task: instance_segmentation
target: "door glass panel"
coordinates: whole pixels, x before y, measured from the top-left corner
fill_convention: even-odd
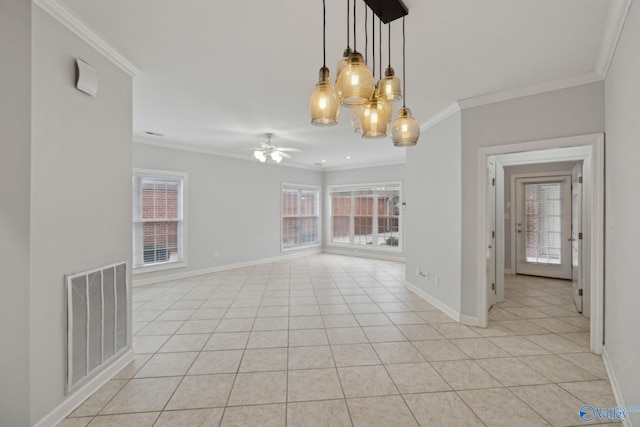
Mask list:
[[[525,216],[524,221],[526,261],[530,263],[549,264],[561,264],[562,208],[562,183],[527,183],[525,187]]]

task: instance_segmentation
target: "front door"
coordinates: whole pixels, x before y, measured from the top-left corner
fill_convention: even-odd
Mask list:
[[[583,312],[583,286],[582,263],[582,164],[577,164],[572,171],[572,222],[571,226],[572,268],[573,297],[576,308],[579,313]]]
[[[516,274],[522,274],[567,279],[571,279],[572,275],[571,250],[571,176],[561,176],[556,176],[516,179],[516,219],[515,223],[516,243]]]

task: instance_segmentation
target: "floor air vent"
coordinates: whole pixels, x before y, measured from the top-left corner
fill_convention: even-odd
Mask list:
[[[66,276],[67,304],[67,394],[86,382],[114,357],[127,346],[127,321],[128,311],[126,262],[122,262],[92,270]]]

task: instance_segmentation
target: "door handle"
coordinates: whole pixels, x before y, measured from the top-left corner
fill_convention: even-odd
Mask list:
[[[569,237],[568,240],[568,241],[572,242],[571,241],[577,240],[571,237]]]
[[[521,233],[523,231],[521,230],[517,230],[518,233]]]
[[[488,245],[488,248],[491,249],[492,247],[492,245]]]

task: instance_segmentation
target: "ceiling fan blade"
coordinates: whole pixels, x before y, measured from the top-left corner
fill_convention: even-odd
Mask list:
[[[288,154],[283,152],[279,152],[279,153],[283,158],[288,159],[294,158],[292,156]]]
[[[298,152],[302,151],[302,149],[296,148],[282,148],[278,147],[277,150],[283,152]]]

